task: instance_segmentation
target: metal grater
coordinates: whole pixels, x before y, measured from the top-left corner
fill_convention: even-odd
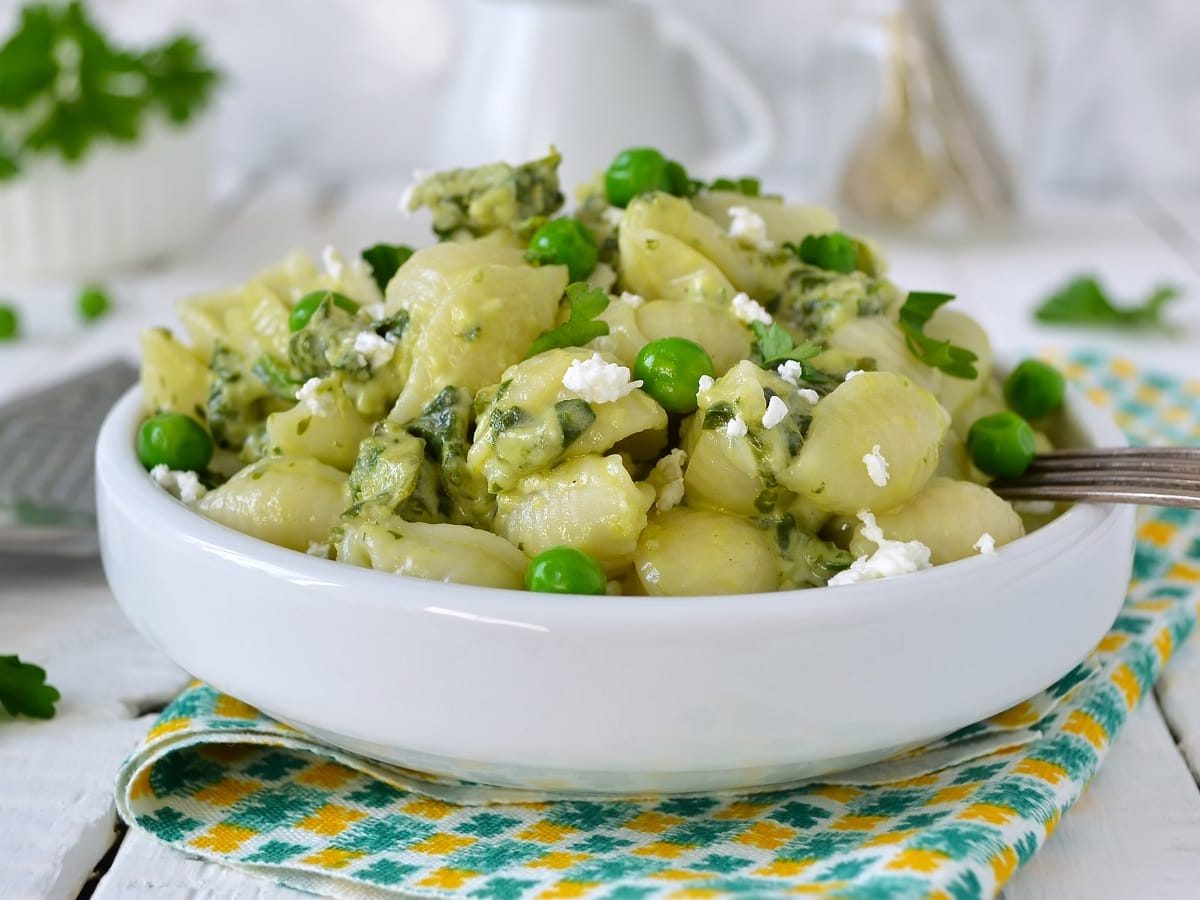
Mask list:
[[[116,361],[78,375],[70,380],[0,407],[0,553],[75,556],[93,555],[97,550],[93,457],[100,425],[109,408],[137,378],[137,370],[127,362]]]

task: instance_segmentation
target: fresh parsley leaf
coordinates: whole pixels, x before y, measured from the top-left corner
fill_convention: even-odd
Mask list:
[[[832,378],[817,368],[807,365],[810,360],[824,349],[820,344],[810,341],[798,345],[787,331],[774,324],[765,325],[760,322],[750,322],[750,330],[754,331],[755,341],[750,357],[764,368],[778,368],[788,360],[798,361],[805,381],[815,385],[830,382]]]
[[[842,232],[831,232],[823,234],[814,234],[806,236],[799,244],[786,244],[787,248],[792,250],[801,261],[825,270],[839,272],[845,274],[856,270],[858,262],[858,249],[854,240]]]
[[[12,716],[22,715],[33,718],[51,719],[55,712],[54,704],[60,699],[60,691],[45,683],[46,671],[39,666],[21,661],[17,655],[0,656],[0,705]]]
[[[259,379],[273,396],[290,401],[295,399],[297,391],[304,383],[292,373],[286,364],[268,354],[264,354],[255,361],[251,368],[252,374]]]
[[[180,124],[187,122],[193,112],[206,106],[220,80],[220,75],[206,63],[201,45],[189,35],[178,35],[160,47],[143,54],[140,62],[152,90],[151,99],[164,110],[171,121]]]
[[[563,324],[540,335],[531,345],[524,358],[528,358],[551,349],[584,345],[596,338],[610,333],[608,323],[596,318],[609,306],[609,298],[606,292],[583,282],[575,282],[566,287],[566,295],[569,305],[569,318]]]
[[[32,5],[22,9],[20,21],[15,31],[0,49],[0,108],[21,109],[52,85],[58,74],[58,66],[54,54],[56,23],[51,9],[43,5]]]
[[[1037,321],[1054,324],[1112,327],[1125,329],[1156,328],[1167,330],[1169,326],[1162,318],[1163,307],[1181,294],[1174,286],[1159,286],[1141,303],[1117,306],[1096,278],[1084,275],[1073,280],[1046,299],[1035,311]]]
[[[397,271],[415,252],[412,247],[405,245],[396,245],[384,243],[378,243],[360,252],[361,257],[370,269],[372,277],[381,291],[385,291],[388,284]]]
[[[925,364],[938,369],[954,377],[973,380],[978,374],[974,364],[977,360],[977,355],[969,349],[953,345],[949,340],[939,341],[924,334],[924,328],[937,309],[955,298],[953,294],[927,292],[910,292],[899,312],[899,325],[905,336],[909,351]]]

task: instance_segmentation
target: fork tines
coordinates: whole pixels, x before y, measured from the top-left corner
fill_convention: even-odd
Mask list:
[[[1200,447],[1123,447],[1055,450],[1035,457],[1028,470],[1018,478],[997,480],[990,485],[998,494],[1009,499],[1091,500],[1200,508]]]

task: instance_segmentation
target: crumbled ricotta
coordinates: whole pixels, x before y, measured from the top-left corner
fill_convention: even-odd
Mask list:
[[[861,532],[865,539],[875,544],[877,548],[871,555],[857,558],[848,569],[838,573],[829,580],[828,585],[839,586],[907,574],[929,568],[931,552],[927,546],[918,541],[903,542],[886,539],[871,512],[863,510],[856,515],[863,524]]]
[[[327,274],[332,278],[336,280],[340,280],[345,271],[346,265],[344,259],[332,244],[326,246],[322,249],[321,256],[322,266]]]
[[[799,381],[803,378],[803,367],[800,362],[793,360],[787,360],[777,367],[777,373],[783,380],[794,386],[798,386]]]
[[[656,493],[655,507],[660,511],[665,511],[675,507],[683,500],[685,492],[684,470],[688,457],[686,451],[676,448],[658,461],[648,478]]]
[[[774,243],[769,239],[765,222],[761,215],[746,206],[729,207],[730,223],[727,233],[740,244],[757,250],[768,251],[774,248]]]
[[[994,537],[989,533],[984,532],[979,538],[972,547],[982,555],[996,555],[996,543]]]
[[[1044,500],[1015,500],[1010,503],[1014,510],[1021,514],[1036,515],[1049,515],[1053,513],[1055,509],[1055,505],[1054,501]]]
[[[772,396],[769,401],[762,418],[762,426],[767,429],[773,428],[782,422],[786,417],[788,413],[788,409],[786,404],[779,396]]]
[[[314,377],[308,379],[295,394],[297,401],[304,404],[313,412],[320,412],[321,406],[320,398],[318,393],[322,382],[320,378]]]
[[[801,388],[798,392],[801,398],[811,405],[816,405],[820,399],[819,394],[814,389],[808,388]]]
[[[630,369],[615,363],[606,362],[599,353],[594,353],[589,359],[573,361],[563,376],[562,383],[565,388],[577,394],[583,399],[591,403],[613,402],[622,398],[643,385],[641,380],[630,380]]]
[[[713,377],[706,375],[701,375],[698,381],[698,393],[702,393],[707,391],[713,387],[715,383],[715,379]]]
[[[850,370],[844,377],[844,381],[848,382],[849,381],[858,376],[865,373],[865,370]]]
[[[166,464],[160,464],[153,467],[149,474],[153,481],[165,490],[186,504],[190,505],[195,503],[203,497],[207,491],[194,471],[183,471],[171,470]]]
[[[431,173],[427,171],[419,169],[413,169],[413,181],[403,192],[399,201],[399,207],[401,211],[407,214],[411,214],[414,210],[415,193],[422,183],[429,177]]]
[[[623,290],[619,298],[622,302],[636,309],[642,306],[645,302],[644,298],[640,295]]]
[[[725,425],[725,433],[731,437],[738,437],[745,436],[748,432],[748,428],[746,423],[739,413]]]
[[[869,453],[864,455],[862,459],[871,480],[877,487],[883,487],[887,485],[890,479],[889,464],[887,460],[880,452],[880,445],[876,444]]]
[[[601,214],[602,220],[613,229],[617,229],[622,225],[625,212],[622,208],[609,206],[605,208]]]
[[[731,299],[731,308],[735,316],[740,320],[748,324],[756,321],[765,324],[771,324],[773,320],[771,315],[758,302],[751,298],[744,292],[739,292]]]
[[[352,349],[358,354],[363,365],[369,365],[372,370],[381,368],[390,361],[395,351],[395,344],[372,331],[363,331],[356,335]]]

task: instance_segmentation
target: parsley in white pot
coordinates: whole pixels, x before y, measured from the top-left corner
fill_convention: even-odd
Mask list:
[[[185,243],[205,223],[210,205],[211,117],[204,115],[220,78],[195,40],[182,34],[144,52],[116,47],[89,18],[80,2],[66,4],[34,3],[24,7],[13,32],[0,46],[0,274],[39,274],[92,273],[144,261]]]

